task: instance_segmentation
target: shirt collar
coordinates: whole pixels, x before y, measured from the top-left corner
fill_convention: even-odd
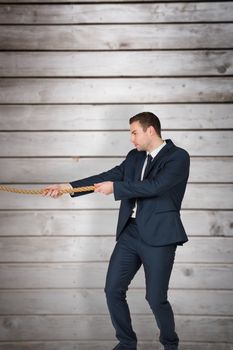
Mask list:
[[[153,159],[155,157],[166,144],[166,141],[164,141],[160,146],[156,148],[151,152],[147,152],[147,156],[149,153],[152,157]]]

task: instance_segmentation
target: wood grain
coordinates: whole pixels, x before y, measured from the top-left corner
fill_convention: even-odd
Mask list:
[[[141,24],[101,25],[60,25],[56,26],[44,25],[2,25],[0,29],[0,49],[9,50],[101,50],[166,49],[198,49],[207,48],[212,49],[219,48],[232,48],[233,23],[214,23],[202,24],[198,23],[192,24],[172,24]]]
[[[89,237],[84,237],[0,237],[0,262],[60,262],[79,262],[108,261],[115,244],[115,239],[112,237]],[[193,237],[190,241],[186,243],[185,249],[179,249],[176,253],[176,262],[202,263],[233,263],[233,238],[211,237]]]
[[[164,3],[152,4],[145,3],[139,4],[136,3],[132,4],[86,4],[62,5],[58,6],[54,4],[36,5],[26,5],[22,6],[13,4],[11,6],[7,5],[0,6],[0,24],[66,24],[111,23],[144,23],[189,22],[189,23],[196,22],[232,21],[233,7],[231,2],[223,2],[219,3],[189,3],[185,4],[179,3],[174,4],[170,3],[168,4]]]
[[[100,339],[110,340],[114,340],[114,333],[109,316],[99,315],[101,316],[66,316],[63,315],[59,316],[16,316],[0,317],[0,340],[6,341],[7,340],[15,341],[32,340],[54,340],[54,336],[58,340],[86,340],[91,339],[102,340]],[[177,316],[176,320],[177,330],[184,341],[213,341],[221,342],[225,341],[232,342],[233,336],[231,331],[233,324],[233,320],[231,317],[215,316]],[[134,315],[133,320],[134,326],[140,340],[151,340],[158,337],[158,331],[155,325],[154,316]]]
[[[0,291],[0,305],[1,315],[56,315],[108,315],[108,311],[103,289],[63,289],[55,290],[51,289],[45,290],[17,290],[6,290]],[[233,291],[193,290],[180,290],[170,290],[169,295],[169,300],[173,307],[175,315],[196,315],[231,316],[233,307]],[[130,289],[127,294],[127,298],[132,314],[150,314],[151,310],[145,298],[145,289]]]
[[[79,341],[61,341],[57,342],[51,341],[48,342],[44,341],[37,341],[29,342],[31,341],[15,342],[0,342],[0,350],[25,350],[25,348],[28,350],[93,350],[93,346],[97,350],[108,350],[112,348],[116,345],[116,341],[96,341],[98,340],[90,341]],[[229,343],[219,343],[221,342],[213,343],[189,342],[185,342],[181,341],[179,344],[180,350],[187,350],[187,346],[189,350],[233,350],[233,345]],[[152,346],[154,350],[161,350],[161,344],[156,341],[138,341],[138,350],[151,350]]]
[[[7,289],[26,289],[39,288],[46,289],[53,288],[60,289],[85,288],[90,289],[95,288],[99,288],[103,289],[105,284],[105,278],[107,271],[108,262],[68,263],[70,262],[48,263],[37,263],[33,262],[27,263],[0,263],[0,279],[1,287]],[[175,262],[170,282],[170,289],[198,289],[203,290],[207,289],[222,290],[233,290],[232,268],[232,264],[210,263],[183,263]],[[143,269],[140,269],[133,280],[131,286],[133,288],[145,288],[145,281]],[[184,247],[179,247],[178,250],[187,249]]]
[[[27,211],[23,210],[15,211],[9,211],[5,210],[0,212],[0,217],[1,227],[0,236],[64,236],[115,236],[116,227],[118,214],[118,210],[76,210],[75,212],[67,210],[63,211],[55,210],[39,211],[33,210]],[[194,236],[203,236],[226,237],[233,236],[232,211],[196,210],[181,210],[181,217],[189,237]],[[198,221],[202,225],[197,225]]]
[[[0,156],[3,157],[96,157],[117,157],[126,156],[129,151],[134,148],[130,140],[130,135],[129,131],[99,131],[77,132],[42,132],[0,132]],[[183,148],[189,152],[190,156],[232,156],[233,144],[232,131],[229,130],[225,131],[165,131],[162,135],[165,140],[171,139],[176,145]],[[122,162],[116,161],[116,166]],[[94,143],[95,147],[91,147]]]
[[[173,51],[165,50],[163,51],[127,51],[113,52],[109,51],[95,52],[33,52],[32,51],[26,52],[15,51],[11,52],[0,52],[0,59],[1,63],[0,70],[0,76],[5,77],[86,77],[125,77],[152,76],[156,77],[163,76],[219,76],[232,75],[233,71],[233,62],[232,51],[228,50],[207,50]]]
[[[30,78],[26,79],[14,78],[16,79],[2,78],[0,81],[0,103],[5,103],[9,104],[18,103],[24,103],[28,104],[33,103],[88,103],[162,103],[193,102],[232,102],[233,96],[232,85],[233,81],[232,77],[224,77],[202,78],[197,77],[195,78],[115,78],[109,79],[105,78],[95,79],[88,78],[84,79],[59,78],[55,79],[41,78],[36,79]]]
[[[101,105],[86,105],[70,104],[66,105],[62,104],[44,105],[0,105],[0,130],[35,131],[42,130],[47,131],[51,130],[56,131],[79,131],[83,130],[87,131],[96,130],[129,130],[129,118],[137,113],[145,111],[151,111],[157,115],[160,119],[163,130],[167,130],[178,129],[182,130],[203,129],[233,129],[233,103],[209,103],[193,104],[195,103],[181,104],[174,103],[168,104],[139,104],[123,104],[117,105],[113,104]]]

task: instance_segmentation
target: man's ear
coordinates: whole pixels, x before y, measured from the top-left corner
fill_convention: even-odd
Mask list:
[[[155,134],[155,128],[154,130],[153,126],[149,126],[149,132],[150,136],[151,136]]]

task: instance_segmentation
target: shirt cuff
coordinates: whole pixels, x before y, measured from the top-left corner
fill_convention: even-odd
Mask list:
[[[76,192],[71,192],[73,193],[69,193],[71,197],[74,197],[75,193]],[[73,189],[73,186],[69,183],[70,188]]]

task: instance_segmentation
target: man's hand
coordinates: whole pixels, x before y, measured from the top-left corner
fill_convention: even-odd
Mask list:
[[[108,195],[113,193],[113,182],[109,181],[105,182],[103,182],[95,184],[94,183],[95,189],[94,193],[95,192],[104,193],[102,194]]]
[[[66,189],[70,189],[73,187],[69,184],[55,184],[53,185],[47,186],[43,191],[42,195],[45,196],[49,197],[49,196],[53,198],[57,198],[63,195],[64,194],[59,193],[60,190]]]

